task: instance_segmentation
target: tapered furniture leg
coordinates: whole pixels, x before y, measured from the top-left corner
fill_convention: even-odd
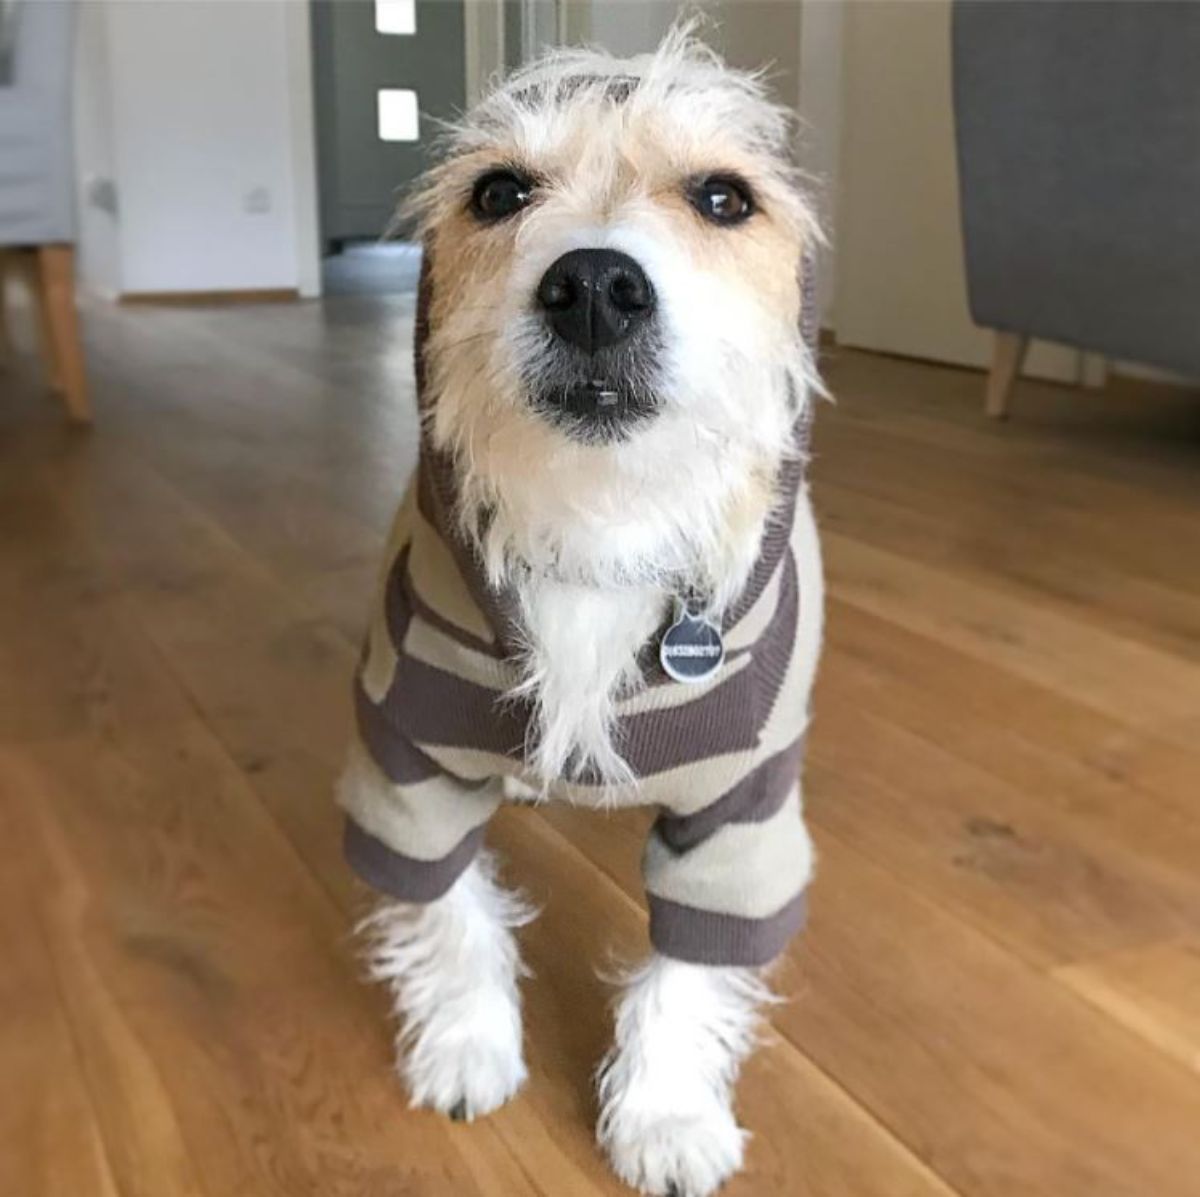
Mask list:
[[[1029,343],[1029,337],[1018,334],[998,331],[994,337],[992,364],[988,375],[985,406],[986,414],[995,419],[1004,419],[1008,415],[1010,397],[1017,377],[1020,371]]]
[[[39,300],[42,314],[46,360],[52,386],[62,393],[70,418],[84,424],[91,420],[84,360],[76,308],[74,250],[69,244],[42,245],[37,251],[37,270],[39,282]]]

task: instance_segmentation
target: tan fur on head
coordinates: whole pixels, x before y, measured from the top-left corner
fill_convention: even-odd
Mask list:
[[[526,687],[539,699],[542,752],[533,762],[549,776],[571,760],[622,777],[621,763],[606,739],[614,698],[635,681],[634,655],[681,587],[698,591],[717,614],[737,597],[752,567],[775,497],[774,484],[801,407],[810,401],[816,377],[798,325],[801,256],[819,234],[789,158],[789,115],[768,101],[759,78],[730,70],[683,25],[653,54],[623,61],[590,49],[557,52],[509,78],[449,133],[445,156],[407,207],[432,257],[427,409],[435,443],[453,454],[459,474],[462,524],[476,538],[493,582],[517,586],[530,640]],[[566,251],[591,247],[616,249],[636,259],[654,286],[661,334],[651,382],[657,414],[621,440],[588,444],[569,436],[533,408],[528,388],[548,350],[545,323],[533,299],[543,272]],[[730,172],[748,181],[756,200],[753,216],[736,227],[718,227],[701,218],[685,197],[689,179]],[[484,224],[471,212],[471,190],[484,172],[511,164],[537,181],[530,206],[502,223]],[[608,641],[581,652],[577,610],[613,629]],[[573,647],[573,677],[557,676],[554,656]]]

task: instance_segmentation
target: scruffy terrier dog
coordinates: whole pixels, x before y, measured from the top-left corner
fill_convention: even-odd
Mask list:
[[[422,429],[420,466],[392,534],[356,689],[359,736],[340,787],[350,864],[387,898],[368,922],[373,977],[389,984],[401,1024],[398,1067],[415,1102],[468,1120],[501,1106],[524,1082],[516,929],[532,914],[500,885],[481,840],[488,817],[514,789],[595,806],[651,804],[661,809],[643,856],[653,954],[626,978],[617,1004],[615,1044],[599,1069],[599,1141],[621,1178],[649,1194],[707,1195],[741,1165],[745,1137],[731,1109],[736,1071],[755,1041],[756,1007],[769,996],[761,975],[800,924],[813,861],[796,780],[821,632],[822,585],[817,536],[802,475],[805,429],[816,390],[805,263],[818,231],[788,161],[789,122],[754,78],[731,70],[681,30],[650,55],[623,62],[589,50],[556,53],[511,78],[459,125],[413,204],[427,252],[417,322],[417,370]]]

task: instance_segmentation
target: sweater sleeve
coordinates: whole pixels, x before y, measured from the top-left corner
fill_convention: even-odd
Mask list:
[[[343,847],[349,864],[366,883],[402,901],[427,904],[443,895],[472,861],[482,842],[485,826],[502,799],[499,780],[473,781],[455,776],[412,742],[396,715],[398,704],[421,701],[421,695],[394,692],[401,649],[413,614],[408,572],[417,520],[413,489],[397,515],[377,588],[366,643],[353,688],[358,735],[339,786],[338,799],[347,816]]]
[[[652,827],[642,863],[650,913],[650,932],[653,946],[664,955],[698,964],[759,967],[777,957],[804,922],[806,888],[812,872],[813,850],[802,816],[798,771],[801,746],[798,742],[761,763],[736,786],[707,807],[685,816],[663,813]]]
[[[348,863],[365,883],[403,902],[430,903],[446,893],[474,858],[482,842],[486,824],[501,802],[502,792],[498,779],[480,783],[467,782],[447,774],[412,745],[391,744],[389,762],[394,769],[401,758],[406,762],[400,773],[385,774],[375,758],[375,751],[360,743],[354,746],[339,786],[338,801],[347,815],[343,846]]]

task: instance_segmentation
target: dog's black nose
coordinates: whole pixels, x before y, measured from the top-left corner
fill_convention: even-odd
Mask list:
[[[548,269],[539,283],[537,297],[551,327],[560,338],[589,353],[618,343],[630,336],[653,312],[655,301],[653,289],[641,266],[629,255],[612,249],[591,248],[571,251],[558,258]]]

